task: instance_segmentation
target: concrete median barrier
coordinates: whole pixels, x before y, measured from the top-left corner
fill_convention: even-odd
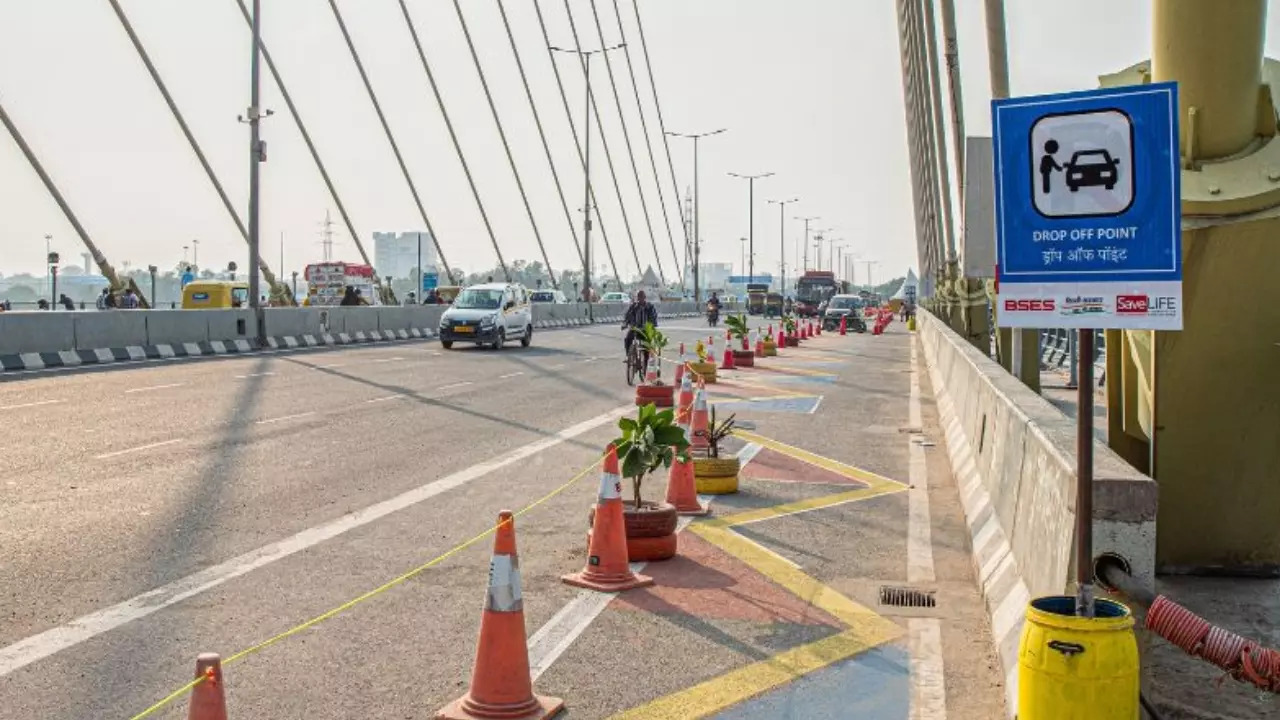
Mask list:
[[[9,355],[15,356],[26,353],[44,353],[75,349],[75,336],[74,317],[80,313],[66,312],[0,312],[0,356]]]
[[[1070,593],[1074,578],[1075,451],[1076,423],[922,308],[918,310],[918,334],[937,399],[948,451],[968,521],[974,560],[1011,697],[1016,697],[1017,650],[1026,604],[1033,597]],[[1094,441],[1094,557],[1109,553],[1124,559],[1136,579],[1149,588],[1154,586],[1157,486],[1153,480],[1135,470],[1102,443]]]
[[[147,315],[149,311],[135,310],[120,310],[100,312],[83,312],[71,313],[75,319],[75,343],[72,349],[80,349],[141,347],[148,344],[147,329]]]

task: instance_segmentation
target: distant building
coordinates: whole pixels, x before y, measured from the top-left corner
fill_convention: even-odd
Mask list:
[[[379,275],[383,277],[390,276],[397,278],[413,278],[415,270],[419,265],[419,247],[421,247],[421,264],[426,272],[436,271],[437,263],[436,251],[430,234],[424,231],[406,231],[404,232],[374,232],[374,264]]]
[[[704,291],[711,290],[724,290],[728,284],[728,279],[733,273],[733,263],[700,263],[699,267],[699,285]],[[693,286],[692,268],[687,268],[685,284],[690,291]]]

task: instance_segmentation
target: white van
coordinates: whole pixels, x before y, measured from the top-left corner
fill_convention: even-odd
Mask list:
[[[522,346],[528,347],[531,343],[533,330],[533,317],[529,294],[522,285],[508,283],[488,283],[471,286],[461,291],[441,317],[439,329],[440,338],[444,349],[451,349],[455,342],[470,342],[499,349],[509,340],[519,339]]]

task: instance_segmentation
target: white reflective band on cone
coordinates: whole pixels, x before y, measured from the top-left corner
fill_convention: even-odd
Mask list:
[[[602,500],[620,499],[621,495],[621,480],[619,475],[610,473],[602,473],[601,484],[598,499]]]
[[[489,576],[489,585],[486,597],[485,609],[500,612],[513,612],[522,610],[522,598],[520,574],[517,559],[509,555],[492,555]]]

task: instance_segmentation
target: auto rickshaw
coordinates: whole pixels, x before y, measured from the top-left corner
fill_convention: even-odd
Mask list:
[[[770,292],[765,296],[765,306],[763,312],[766,317],[782,317],[784,302],[782,293]]]
[[[766,293],[762,291],[751,291],[747,297],[747,313],[750,315],[763,315],[765,311],[766,299]]]
[[[451,305],[462,289],[460,286],[440,286],[435,289],[439,304]]]
[[[249,290],[247,281],[231,281],[197,280],[189,283],[183,288],[182,309],[221,309],[249,307]]]

